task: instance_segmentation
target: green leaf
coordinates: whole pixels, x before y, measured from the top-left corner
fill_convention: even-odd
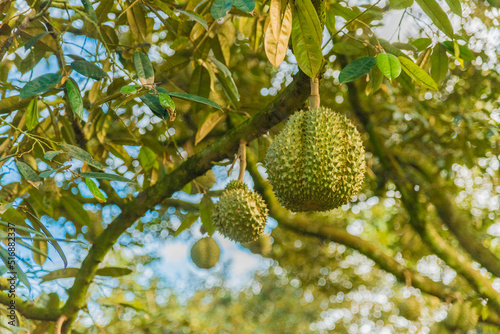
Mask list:
[[[81,175],[80,176],[88,178],[104,179],[106,180],[131,183],[137,183],[122,176],[116,174],[112,174],[100,172],[83,172],[79,174]]]
[[[282,0],[271,0],[269,17],[270,21],[265,32],[265,36],[264,43],[266,55],[273,66],[277,67],[281,64],[285,57],[288,49],[289,40],[292,32],[292,11],[290,3],[286,3],[285,9],[282,8]]]
[[[58,242],[52,235],[49,230],[45,227],[37,217],[31,214],[31,218],[30,220],[35,228],[37,227],[43,231],[50,241],[51,243],[54,247],[63,261],[65,268],[67,265],[67,259],[63,251]]]
[[[181,224],[177,229],[174,234],[174,237],[176,237],[182,232],[187,229],[191,227],[194,222],[198,219],[199,215],[194,213],[188,213]]]
[[[439,29],[452,39],[454,34],[453,29],[450,21],[448,17],[438,3],[434,0],[415,0],[421,8],[429,17],[436,26]]]
[[[79,271],[79,268],[66,268],[62,269],[59,269],[52,271],[45,275],[41,277],[42,282],[46,282],[58,279],[71,278],[75,278]],[[130,274],[133,271],[127,268],[111,267],[101,268],[96,270],[96,275],[103,276],[114,277],[118,277]]]
[[[391,8],[396,10],[405,9],[412,6],[414,1],[415,0],[389,0],[389,3]]]
[[[255,0],[233,0],[233,5],[237,8],[245,12],[252,12],[255,8]]]
[[[44,178],[50,177],[50,175],[51,175],[65,169],[67,169],[71,167],[70,165],[65,165],[53,170],[48,170],[43,172],[39,174],[39,177]]]
[[[59,269],[52,271],[45,275],[41,277],[42,283],[58,279],[69,278],[73,278],[74,276],[75,278],[78,273],[79,269],[77,268],[62,268],[64,269]]]
[[[54,73],[49,73],[38,77],[33,80],[29,82],[21,89],[20,94],[20,99],[24,99],[27,98],[44,93],[60,83],[63,77],[61,75]]]
[[[387,77],[391,81],[395,79],[400,75],[401,71],[401,66],[399,61],[397,57],[392,54],[382,53],[377,55],[377,65],[383,75]]]
[[[490,5],[494,7],[500,8],[500,0],[487,0]]]
[[[431,46],[432,40],[429,38],[418,38],[411,42],[415,47],[416,47],[418,51],[422,51],[428,47],[430,44]]]
[[[156,155],[153,150],[146,146],[144,146],[140,149],[138,158],[141,165],[145,171],[147,171],[154,167],[158,167],[158,162],[156,158]]]
[[[133,272],[132,270],[127,268],[113,267],[104,267],[106,268],[101,268],[96,270],[96,275],[102,276],[113,277],[119,277],[127,275]]]
[[[464,45],[458,45],[459,51],[459,56],[465,61],[471,61],[475,59],[475,56],[473,52]],[[447,41],[440,43],[445,46],[450,53],[450,54],[455,55],[455,43],[452,41]]]
[[[33,130],[37,125],[39,116],[38,111],[38,100],[37,98],[33,98],[30,102],[27,108],[26,113],[26,126],[29,131]]]
[[[422,69],[411,60],[405,57],[400,56],[399,59],[403,70],[418,83],[423,86],[430,89],[437,90],[439,89],[433,79]]]
[[[44,264],[48,257],[48,242],[44,240],[33,240],[33,244],[31,249],[33,252],[33,258],[35,262],[36,263],[41,266]]]
[[[137,92],[137,90],[136,85],[126,85],[128,86],[123,86],[120,90],[121,93],[126,95],[131,94],[136,94]]]
[[[44,158],[50,161],[52,161],[52,160],[55,156],[59,154],[63,153],[65,152],[58,150],[60,151],[49,151],[44,154]]]
[[[49,32],[45,31],[47,32],[43,32],[35,36],[27,41],[24,46],[25,48],[25,50],[27,50],[33,47],[40,39],[49,34]]]
[[[40,185],[40,181],[39,177],[35,171],[27,164],[19,160],[15,162],[17,168],[19,172],[26,180],[27,181],[36,188],[38,189]]]
[[[200,202],[200,216],[203,227],[207,233],[211,236],[212,236],[215,231],[215,228],[213,224],[212,217],[213,207],[214,205],[212,201],[211,197],[206,194],[205,193]]]
[[[203,104],[222,110],[222,108],[216,103],[208,99],[203,97],[190,94],[175,92],[169,92],[165,89],[160,87],[161,88],[157,88],[158,92],[162,92],[167,94],[171,97],[174,97],[186,100]]]
[[[353,81],[370,72],[373,67],[378,63],[375,57],[363,57],[357,59],[350,63],[340,72],[339,77],[339,82],[342,83],[349,82]]]
[[[370,75],[369,82],[366,86],[365,90],[367,94],[373,94],[377,92],[380,88],[383,82],[384,75],[381,72],[377,67],[374,67],[371,72]]]
[[[442,82],[445,78],[447,74],[448,70],[448,57],[446,53],[446,47],[439,43],[433,48],[433,51],[431,57],[431,75],[437,84],[438,83]]]
[[[28,279],[26,275],[17,264],[17,260],[15,256],[14,252],[9,252],[3,248],[1,246],[0,249],[0,258],[5,264],[9,270],[10,271],[14,271],[21,282],[31,291],[31,287],[29,283]]]
[[[208,26],[207,22],[202,17],[197,14],[192,12],[188,12],[183,10],[178,10],[178,12],[183,14],[187,16],[191,19],[199,23],[207,30],[209,29]]]
[[[15,224],[12,222],[10,222],[0,221],[0,225],[11,228],[12,226],[16,231],[18,230],[25,231],[25,232],[37,234],[41,236],[43,236],[45,235],[29,227],[25,227]]]
[[[70,217],[66,217],[73,221],[75,224],[79,224],[81,226],[85,226],[89,227],[91,225],[91,221],[87,211],[84,209],[82,204],[78,200],[71,196],[65,196],[61,198],[60,202]]]
[[[233,1],[231,0],[214,0],[210,10],[213,18],[216,20],[223,18],[232,7],[233,5]]]
[[[154,70],[152,64],[149,59],[147,55],[142,52],[138,51],[133,54],[133,60],[134,66],[136,70],[137,75],[142,85],[154,85]]]
[[[159,95],[147,94],[139,97],[150,109],[155,115],[163,119],[168,119],[169,116],[167,111],[161,104],[159,100]]]
[[[66,82],[66,90],[68,95],[68,99],[72,110],[79,118],[83,120],[83,100],[79,89],[76,83],[73,79],[69,78]]]
[[[85,60],[76,60],[71,63],[71,67],[77,72],[86,77],[97,80],[107,77],[109,78],[109,75],[102,69],[98,66],[92,63]]]
[[[460,0],[446,0],[446,2],[450,8],[451,11],[455,14],[459,16],[462,16],[462,8]]]
[[[228,98],[230,102],[230,103],[235,109],[239,109],[239,104],[240,96],[236,85],[232,77],[233,76],[226,76],[223,74],[218,73],[217,76],[219,82],[222,86],[225,94]]]
[[[169,95],[165,93],[161,92],[158,94],[160,104],[165,108],[166,108],[169,113],[169,114],[175,110],[175,105],[173,101]]]
[[[203,140],[206,136],[226,115],[223,111],[218,110],[214,112],[209,114],[200,127],[197,132],[195,138],[195,145],[196,145]]]
[[[88,0],[81,0],[82,3],[85,10],[90,17],[94,23],[98,24],[98,21],[97,16],[94,10],[90,1]]]
[[[161,0],[153,0],[154,4],[158,7],[173,20],[180,21],[180,20],[173,10],[169,7],[169,5]]]
[[[315,77],[318,73],[321,67],[323,56],[321,48],[322,34],[321,25],[317,14],[310,0],[298,0],[294,8],[292,18],[292,41],[293,49],[298,65],[303,72],[310,77]]]
[[[89,178],[85,178],[85,182],[93,196],[100,202],[102,203],[107,201],[106,197],[104,195],[93,180]]]
[[[104,170],[105,166],[100,163],[100,162],[96,160],[86,151],[76,146],[65,143],[61,143],[60,145],[63,150],[70,156],[88,164],[99,169]]]

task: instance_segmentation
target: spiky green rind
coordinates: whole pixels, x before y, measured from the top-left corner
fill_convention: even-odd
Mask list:
[[[214,239],[210,237],[204,237],[196,242],[192,247],[190,252],[191,258],[194,264],[198,267],[202,269],[209,269],[215,266],[219,259],[220,255],[220,249],[218,245]]]
[[[230,239],[239,242],[249,242],[257,240],[264,230],[267,221],[268,211],[267,206],[260,195],[256,192],[240,188],[229,188],[221,195],[218,202],[214,204],[213,213],[213,223],[216,228],[221,234]]]
[[[244,182],[237,180],[233,180],[229,182],[230,183],[226,186],[225,190],[229,190],[240,189],[246,191],[248,191],[248,187]]]
[[[269,180],[281,205],[294,212],[311,211],[328,211],[346,203],[360,190],[364,179],[365,169],[365,153],[360,134],[355,127],[345,116],[338,114],[327,108],[320,107],[312,110],[296,112],[290,119],[282,131],[274,140],[268,150],[265,161]]]

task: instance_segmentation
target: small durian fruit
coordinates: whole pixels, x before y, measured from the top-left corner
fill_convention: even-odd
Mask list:
[[[461,330],[466,331],[473,329],[477,326],[479,315],[476,308],[472,306],[472,302],[466,302],[461,305],[460,314],[457,324],[457,328]]]
[[[255,241],[247,243],[243,243],[242,246],[248,249],[254,254],[258,254],[264,256],[265,256],[269,255],[272,249],[272,241],[270,235],[266,234],[263,234]]]
[[[281,205],[294,212],[311,211],[326,211],[331,210],[349,202],[353,196],[361,189],[365,174],[365,152],[360,134],[355,127],[346,117],[326,108],[321,107],[305,111],[300,111],[291,116],[284,128],[271,144],[267,152],[265,163],[269,180]]]
[[[192,247],[190,253],[191,258],[193,262],[198,268],[205,269],[209,269],[215,266],[219,259],[220,255],[220,249],[218,245],[214,239],[210,237],[204,237],[196,242]]]
[[[411,296],[408,298],[404,299],[400,299],[398,302],[398,308],[400,312],[400,316],[401,316],[411,321],[416,321],[418,320],[420,316],[422,311],[422,307],[415,296]]]
[[[243,243],[255,241],[263,232],[267,221],[268,211],[267,206],[260,195],[254,191],[249,191],[247,185],[240,181],[231,181],[226,188],[220,197],[218,202],[214,204],[213,211],[213,224],[222,235],[232,240]]]

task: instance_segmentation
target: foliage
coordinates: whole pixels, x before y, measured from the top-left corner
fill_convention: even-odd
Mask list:
[[[61,332],[84,332],[105,326],[110,333],[128,330],[153,334],[158,329],[181,333],[244,332],[357,332],[363,326],[372,332],[421,330],[445,318],[451,303],[465,303],[479,315],[478,331],[496,330],[500,326],[499,257],[499,125],[498,1],[420,0],[415,1],[245,0],[31,1],[12,0],[0,2],[0,165],[0,230],[5,240],[10,224],[15,224],[18,256],[16,260],[18,328],[1,323],[8,330],[44,333],[62,325]],[[311,89],[310,78],[321,77],[321,105],[346,115],[361,132],[367,154],[366,181],[361,193],[340,208],[324,214],[291,214],[277,204],[261,166],[270,143],[290,115],[304,107]],[[177,291],[150,273],[162,261],[153,252],[162,245],[183,240],[190,245],[200,238],[199,227],[218,238],[211,220],[211,209],[226,181],[241,142],[248,144],[248,172],[245,177],[262,195],[277,226],[272,232],[273,246],[265,267],[253,280],[251,287],[235,292],[225,283],[229,273],[224,260],[207,274],[183,282],[198,291],[164,297]],[[411,296],[425,307],[417,321],[398,316],[397,304]],[[9,305],[7,274],[8,241],[1,248],[0,304]],[[196,284],[199,278],[217,284]],[[94,321],[95,310],[104,314]]]

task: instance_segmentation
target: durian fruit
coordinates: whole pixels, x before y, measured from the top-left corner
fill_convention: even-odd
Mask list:
[[[411,321],[416,321],[418,320],[420,316],[422,311],[422,307],[415,296],[411,296],[408,298],[404,299],[400,299],[398,302],[398,307],[401,316]]]
[[[215,266],[219,259],[220,255],[220,249],[218,245],[214,239],[210,237],[204,237],[196,242],[192,247],[190,253],[191,258],[194,264],[198,267],[202,269],[209,269]]]
[[[254,254],[258,254],[264,256],[265,256],[269,255],[272,249],[272,241],[270,235],[266,234],[263,234],[259,236],[259,238],[255,241],[247,243],[243,243],[242,246],[248,249]]]
[[[271,144],[266,155],[265,163],[269,180],[281,205],[294,212],[311,211],[328,211],[346,203],[361,189],[365,173],[365,153],[360,134],[355,127],[346,117],[326,108],[321,107],[305,111],[296,112],[289,120],[284,128]]]
[[[242,243],[255,241],[263,233],[265,225],[267,221],[268,211],[267,206],[260,195],[253,191],[249,191],[247,186],[242,181],[231,181],[228,185],[223,193],[220,197],[218,202],[214,204],[212,219],[214,225],[221,234],[230,239]]]

